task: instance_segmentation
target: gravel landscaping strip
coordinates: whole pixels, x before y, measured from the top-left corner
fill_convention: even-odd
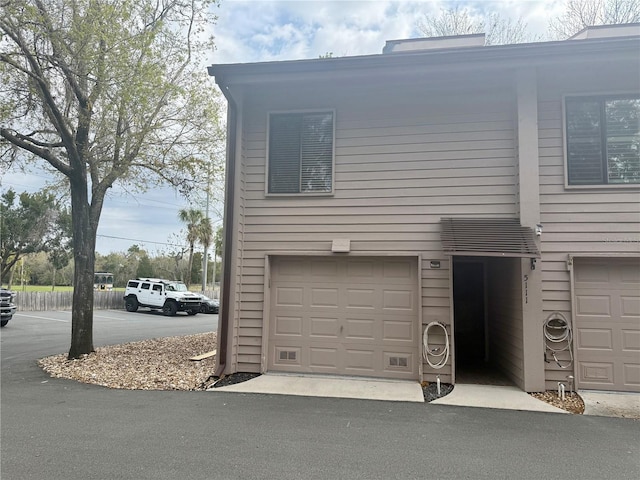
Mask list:
[[[207,333],[177,337],[168,337],[96,348],[95,352],[74,360],[68,360],[66,353],[40,359],[38,364],[53,377],[70,379],[111,388],[138,390],[198,390],[215,369],[215,355],[199,361],[192,361],[188,358],[216,349],[216,332]]]
[[[565,395],[565,399],[563,400],[558,396],[557,392],[551,391],[544,392],[539,392],[529,393],[533,397],[569,412],[575,414],[582,414],[585,408],[583,399],[576,393],[571,394],[569,393]]]

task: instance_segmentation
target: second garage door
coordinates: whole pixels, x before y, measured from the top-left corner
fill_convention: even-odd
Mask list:
[[[417,379],[419,359],[417,342],[418,322],[418,296],[417,259],[411,258],[273,257],[271,268],[271,304],[268,355],[268,369],[278,371],[319,373],[405,379]]]
[[[640,263],[634,259],[616,260],[580,260],[575,266],[575,303],[577,380],[579,388],[604,390],[640,392]]]

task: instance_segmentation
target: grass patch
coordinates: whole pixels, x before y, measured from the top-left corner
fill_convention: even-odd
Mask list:
[[[17,285],[12,285],[11,289],[16,292],[22,292],[20,291],[31,292],[52,292],[52,285],[27,285],[23,286]],[[54,292],[73,292],[73,286],[55,286]],[[124,292],[125,288],[123,286],[118,288],[114,288],[114,291],[119,291]]]
[[[27,285],[23,286],[17,285],[12,285],[11,290],[18,292],[24,291],[29,292],[52,292],[52,285]],[[54,292],[60,292],[73,291],[73,286],[55,286]]]

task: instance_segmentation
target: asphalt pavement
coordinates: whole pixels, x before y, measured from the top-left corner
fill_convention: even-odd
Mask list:
[[[634,420],[398,402],[215,392],[181,392],[113,390],[49,377],[35,364],[38,357],[67,351],[70,326],[68,312],[21,313],[0,333],[1,375],[1,480],[181,479],[553,479],[639,478],[640,474],[640,423]],[[217,316],[174,317],[146,314],[109,311],[96,313],[95,346],[156,337],[213,331]]]

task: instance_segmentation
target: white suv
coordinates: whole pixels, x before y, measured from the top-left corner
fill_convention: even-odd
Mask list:
[[[164,315],[173,316],[179,311],[185,311],[190,315],[196,315],[201,309],[202,296],[188,291],[186,285],[182,282],[148,278],[141,279],[129,280],[127,284],[124,297],[126,311],[135,312],[140,307],[148,307],[153,310],[162,309]]]

